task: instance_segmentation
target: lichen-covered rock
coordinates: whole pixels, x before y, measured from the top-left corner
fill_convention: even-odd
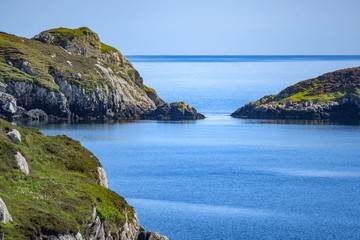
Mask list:
[[[2,199],[1,197],[0,200],[0,222],[4,223],[5,224],[9,223],[7,222],[11,222],[13,221],[12,217],[9,212],[5,203]]]
[[[30,172],[29,169],[27,162],[24,156],[19,152],[17,152],[17,154],[15,156],[17,162],[18,168],[19,166],[20,171],[27,175],[29,175]]]
[[[175,120],[173,121],[182,120],[192,120],[203,119],[206,117],[205,116],[197,112],[196,109],[189,105],[187,105],[183,102],[176,102],[172,103],[166,103],[160,106],[159,106],[154,110],[145,115],[147,119],[160,120]]]
[[[289,87],[280,92],[278,95],[266,96],[254,102],[251,102],[236,110],[231,116],[238,118],[276,119],[315,120],[328,119],[351,120],[360,120],[360,67],[347,69],[340,70],[325,74],[316,78],[303,81]]]
[[[19,144],[21,141],[21,136],[20,132],[16,129],[13,129],[7,133],[7,135],[10,139],[13,142],[17,144]]]

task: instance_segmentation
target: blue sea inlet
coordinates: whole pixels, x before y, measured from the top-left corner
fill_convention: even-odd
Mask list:
[[[186,101],[208,117],[204,120],[184,122],[140,121],[112,124],[56,124],[38,125],[48,135],[66,134],[78,140],[98,157],[106,169],[111,189],[123,196],[137,211],[141,223],[148,231],[158,231],[174,240],[231,239],[360,239],[360,126],[331,123],[297,122],[282,122],[236,119],[228,116],[242,105],[268,94],[274,94],[291,84],[335,70],[360,65],[360,57],[356,56],[129,56],[130,60],[143,76],[145,84],[154,88],[165,101]]]

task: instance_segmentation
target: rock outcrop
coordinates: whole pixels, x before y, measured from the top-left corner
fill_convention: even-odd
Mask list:
[[[44,119],[51,118],[74,119],[143,119],[152,112],[165,103],[157,94],[155,90],[144,85],[142,77],[127,59],[116,49],[101,42],[97,34],[85,27],[77,29],[58,28],[45,31],[37,35],[32,39],[26,39],[0,32],[0,116],[7,119]],[[170,114],[166,119],[174,120]],[[198,115],[193,115],[192,119],[197,119]]]
[[[360,120],[360,67],[347,69],[340,70],[322,75],[316,78],[303,81],[298,83],[283,90],[277,95],[266,96],[254,102],[248,103],[231,114],[232,117],[243,118],[272,119],[318,120],[325,119],[352,120]]]
[[[107,178],[106,173],[103,167],[99,167],[97,168],[99,177],[99,182],[100,186],[102,186],[106,188],[109,188],[108,182]]]
[[[149,119],[158,120],[192,120],[203,119],[206,117],[205,116],[199,113],[197,113],[196,109],[189,105],[187,105],[183,102],[176,102],[172,103],[166,103],[159,106],[154,110],[146,114],[145,118]]]
[[[3,224],[7,224],[9,222],[13,222],[12,216],[10,214],[5,203],[2,199],[1,197],[0,199],[0,222],[5,223]]]
[[[128,205],[124,198],[109,189],[105,171],[96,157],[77,142],[65,136],[45,136],[36,129],[15,127],[21,137],[21,144],[14,143],[8,136],[8,131],[14,127],[11,123],[0,119],[0,187],[1,191],[0,206],[0,238],[11,239],[31,239],[40,240],[44,239],[61,240],[110,240],[167,239],[158,234],[146,232],[141,226],[134,209]],[[21,169],[24,173],[29,175],[25,176],[19,172],[17,168]],[[27,159],[31,166],[30,173],[27,163]],[[23,155],[19,152],[26,153],[26,161]],[[16,153],[16,160],[13,158]]]

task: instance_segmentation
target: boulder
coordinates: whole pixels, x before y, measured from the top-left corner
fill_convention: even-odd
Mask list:
[[[48,116],[43,110],[39,109],[34,109],[27,111],[25,114],[26,118],[28,118],[30,120],[45,120],[49,118]]]
[[[29,175],[30,172],[29,169],[27,162],[24,156],[19,152],[17,152],[17,154],[15,156],[17,162],[18,168],[19,166],[20,171],[27,175]]]
[[[5,116],[6,117],[10,117],[16,113],[17,109],[17,105],[16,100],[12,95],[2,92],[0,92],[0,114]]]
[[[5,203],[2,199],[1,197],[0,200],[0,222],[4,223],[5,224],[9,222],[13,222],[12,216],[10,214]]]
[[[11,131],[7,133],[7,135],[11,140],[13,142],[17,144],[19,144],[21,141],[21,135],[18,130],[14,129],[12,130]]]

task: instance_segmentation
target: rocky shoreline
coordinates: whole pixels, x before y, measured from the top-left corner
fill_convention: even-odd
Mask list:
[[[151,119],[174,120],[195,120],[204,118],[203,114],[198,114],[195,108],[180,102],[174,103],[166,103],[158,95],[155,90],[144,85],[142,77],[132,65],[118,50],[102,43],[97,34],[84,26],[78,29],[69,29],[63,28],[47,30],[37,35],[32,39],[27,39],[4,33],[0,33],[0,87],[0,117],[10,120],[20,120],[24,119],[37,120],[55,119],[90,120],[128,120]]]
[[[254,102],[248,103],[236,110],[231,116],[237,118],[272,119],[307,120],[338,119],[339,120],[360,120],[360,68],[352,68],[337,71],[325,74],[314,79],[305,80],[287,88],[282,91],[277,95],[266,96]]]

